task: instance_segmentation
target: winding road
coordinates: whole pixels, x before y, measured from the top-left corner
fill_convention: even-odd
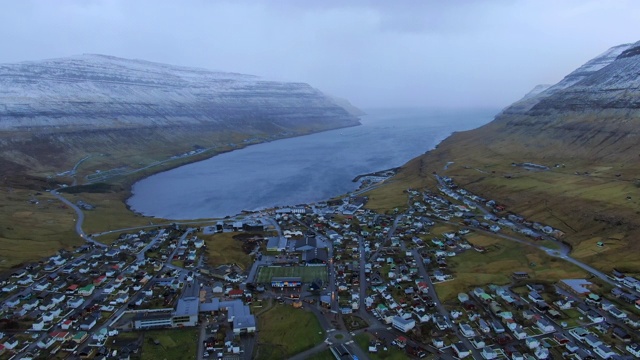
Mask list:
[[[570,256],[571,248],[565,244],[552,238],[547,237],[547,240],[552,241],[560,247],[560,249],[556,250],[516,237],[504,234],[491,232],[477,228],[475,228],[476,231],[519,243],[536,248],[544,252],[550,256],[562,259],[575,265],[610,285],[618,287],[620,286],[620,284],[612,280],[609,276],[594,268]],[[470,202],[473,205],[484,214],[493,214],[483,206],[467,198]],[[436,175],[435,176],[441,186],[452,191],[452,189],[444,182],[440,176]],[[627,289],[636,296],[640,297],[640,293],[632,289]],[[517,227],[522,225],[516,224]]]
[[[55,190],[51,190],[50,193],[55,197],[71,208],[76,212],[77,216],[75,227],[76,233],[87,242],[96,246],[103,247],[107,247],[107,245],[96,240],[91,237],[87,236],[87,234],[83,231],[82,226],[84,219],[84,214],[80,208],[71,202],[60,194]]]

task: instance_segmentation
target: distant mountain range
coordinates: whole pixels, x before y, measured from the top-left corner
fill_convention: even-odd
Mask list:
[[[142,152],[155,141],[177,150],[181,147],[208,146],[250,138],[273,139],[359,124],[359,111],[344,100],[331,97],[305,83],[270,81],[256,76],[175,66],[138,60],[133,60],[101,55],[83,55],[65,58],[0,65],[0,166],[16,169],[50,169],[60,166],[69,166],[64,157],[74,158],[84,152],[107,152],[120,146],[135,147]]]

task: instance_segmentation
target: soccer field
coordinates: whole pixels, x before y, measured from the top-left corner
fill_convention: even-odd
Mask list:
[[[327,266],[302,266],[280,267],[276,267],[262,266],[256,278],[256,283],[270,283],[272,277],[301,277],[303,283],[309,283],[316,279],[320,279],[326,283],[328,279]]]

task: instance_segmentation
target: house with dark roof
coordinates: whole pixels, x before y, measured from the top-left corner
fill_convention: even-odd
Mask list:
[[[325,265],[328,261],[328,253],[326,249],[320,249],[316,248],[310,250],[304,251],[302,255],[302,260],[307,266],[320,265]]]
[[[305,237],[302,239],[296,240],[294,248],[295,248],[295,251],[299,252],[303,252],[315,249],[319,246],[315,237]]]

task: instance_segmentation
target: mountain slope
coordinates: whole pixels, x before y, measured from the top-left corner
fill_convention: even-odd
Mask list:
[[[412,186],[434,186],[432,172],[450,175],[461,185],[487,198],[493,198],[507,205],[509,210],[523,214],[535,221],[547,223],[566,232],[566,240],[574,246],[574,256],[584,259],[603,269],[619,266],[640,273],[640,264],[635,255],[640,248],[640,242],[635,240],[640,234],[640,180],[640,140],[640,42],[614,47],[574,71],[557,84],[535,91],[498,114],[492,122],[475,130],[453,134],[434,150],[408,163],[399,175],[399,179]],[[531,162],[549,166],[549,171],[534,171],[511,164]],[[603,248],[594,246],[599,240],[607,245]],[[455,163],[445,169],[444,165],[450,161]]]
[[[74,57],[0,65],[0,166],[13,169],[26,168],[38,173],[57,171],[70,166],[89,152],[121,153],[124,160],[127,153],[159,153],[159,157],[203,147],[208,148],[246,141],[256,142],[359,124],[358,120],[344,104],[303,83],[269,81],[255,76],[198,69],[99,55],[83,55]]]
[[[284,124],[321,119],[339,119],[349,122],[355,121],[344,109],[319,91],[304,83],[287,83],[264,80],[254,76],[181,67],[136,60],[131,60],[99,55],[84,55],[75,57],[14,64],[0,65],[0,129],[16,129],[47,126],[59,127],[70,126],[84,126],[108,128],[120,128],[124,126],[160,126],[178,124],[200,124],[209,122],[239,125],[246,121],[272,121]]]

